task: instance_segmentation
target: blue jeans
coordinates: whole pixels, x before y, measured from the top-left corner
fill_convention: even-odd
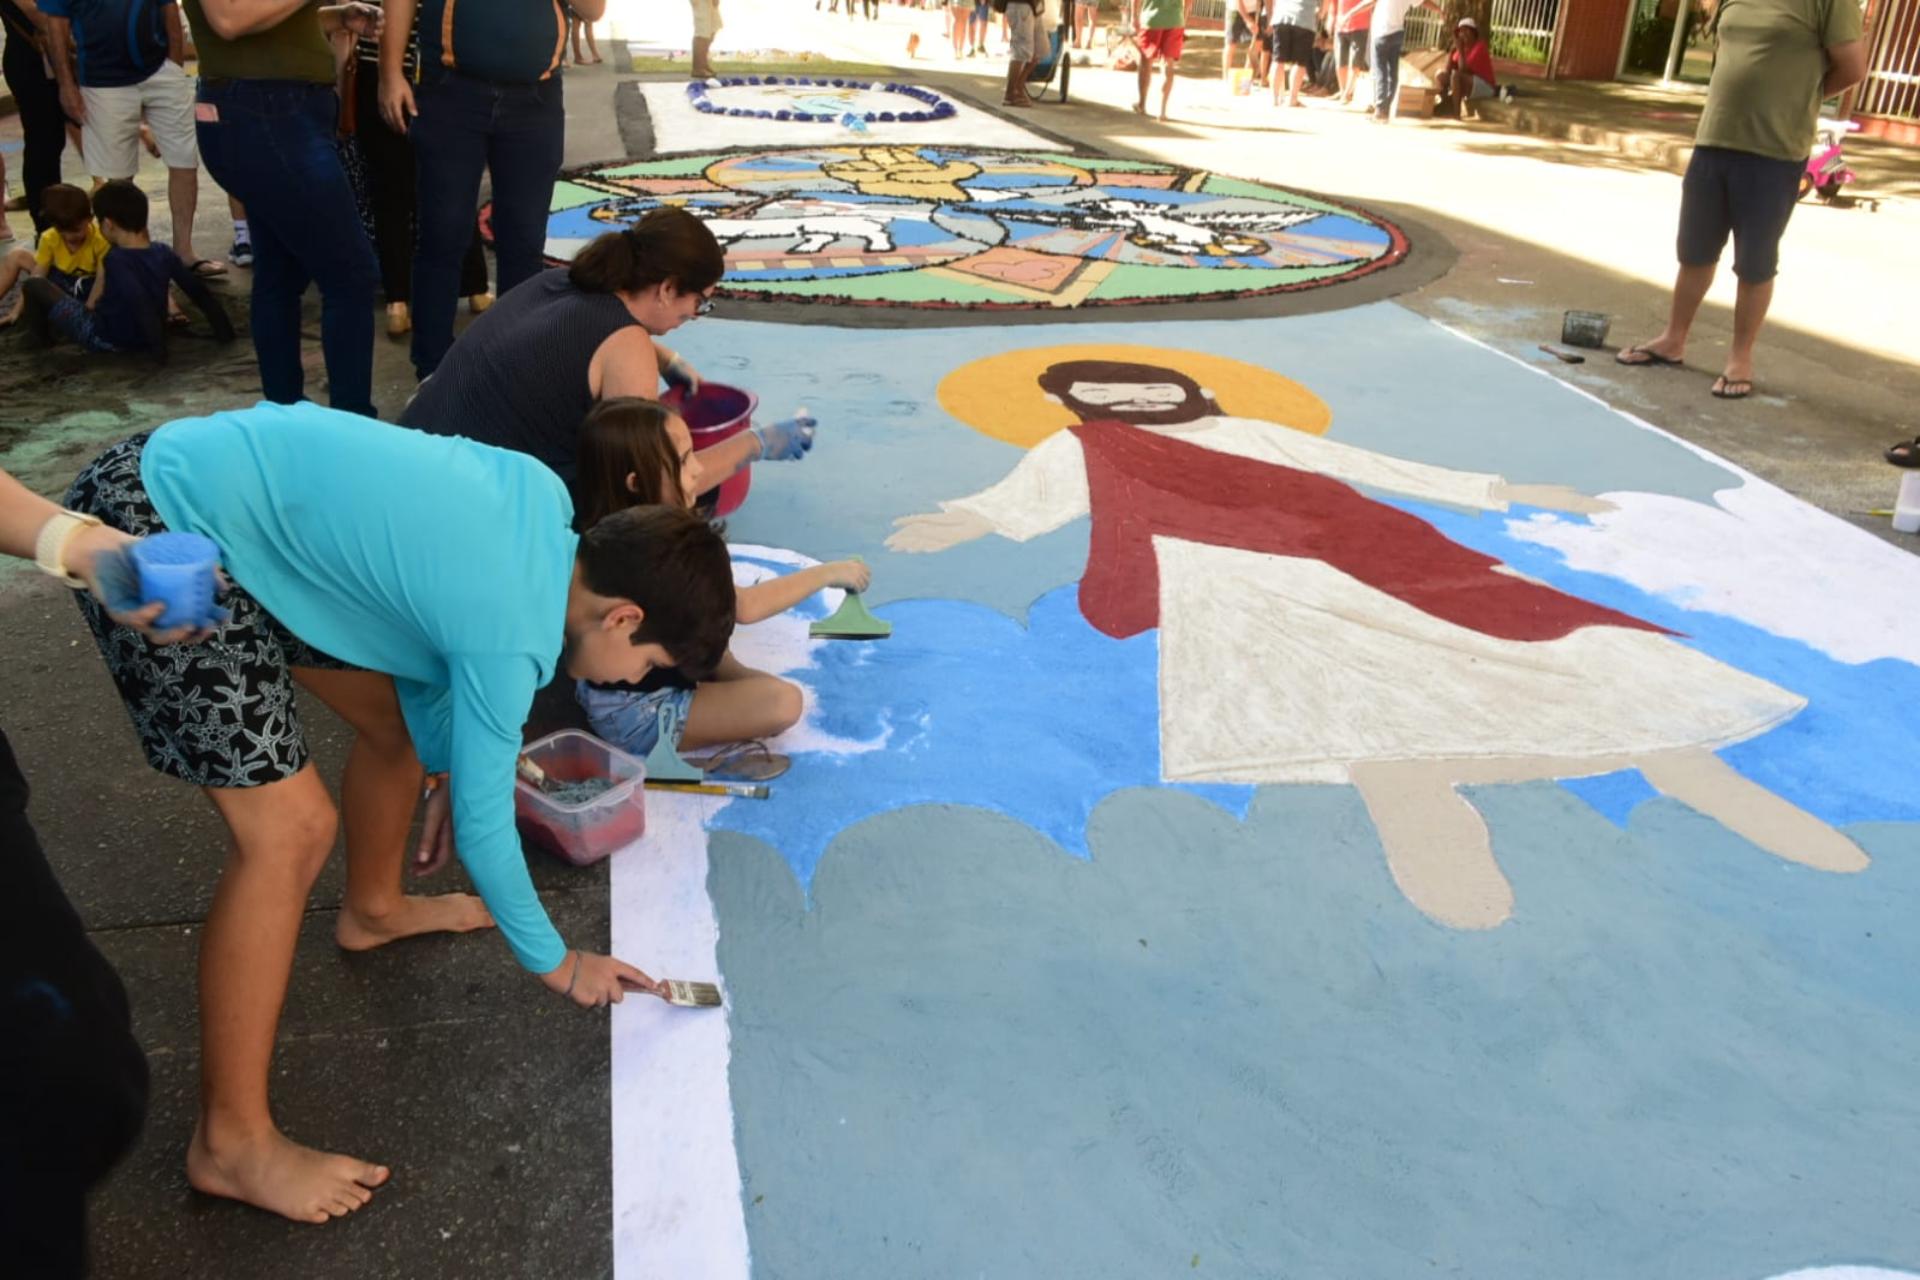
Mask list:
[[[672,687],[645,693],[619,689],[597,688],[585,680],[576,681],[576,698],[586,714],[592,731],[604,741],[631,754],[644,757],[652,751],[659,738],[658,712],[664,707],[673,707],[676,722],[675,747],[683,734],[695,690]]]
[[[553,189],[563,158],[565,112],[560,74],[532,84],[495,83],[441,68],[427,68],[414,93],[419,112],[410,129],[417,174],[417,230],[412,277],[413,363],[421,379],[433,373],[451,346],[463,255],[470,240],[483,169],[490,173],[497,290],[501,295],[544,269],[546,231]]]
[[[1372,43],[1372,71],[1375,115],[1386,119],[1391,115],[1397,94],[1399,64],[1404,44],[1405,34],[1403,29],[1375,38]]]
[[[203,79],[199,84],[197,136],[203,161],[216,183],[246,206],[255,254],[252,271],[251,328],[265,399],[284,404],[305,399],[300,343],[301,301],[309,284],[318,284],[322,300],[321,334],[332,407],[375,417],[371,394],[377,264],[358,216],[356,200],[333,143],[340,104],[331,86],[296,81]]]

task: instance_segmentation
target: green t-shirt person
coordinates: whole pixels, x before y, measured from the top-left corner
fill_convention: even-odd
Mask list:
[[[268,29],[230,38],[219,35],[207,20],[200,0],[183,0],[182,9],[199,55],[199,75],[214,80],[279,80],[331,85],[336,81],[333,54],[321,23],[319,2],[308,3]]]
[[[1143,29],[1170,29],[1183,28],[1185,24],[1185,0],[1143,0],[1141,11],[1141,22]]]
[[[1862,17],[1858,0],[1721,0],[1715,23],[1717,50],[1706,103],[1696,134],[1696,145],[1726,148],[1783,160],[1805,161],[1812,149],[1821,95],[1820,87],[1828,71],[1827,49],[1861,39]]]

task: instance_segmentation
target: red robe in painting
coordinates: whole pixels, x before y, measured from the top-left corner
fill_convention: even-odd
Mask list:
[[[1610,626],[1669,634],[1663,628],[1499,570],[1499,561],[1454,542],[1425,521],[1327,476],[1229,454],[1111,419],[1072,427],[1085,455],[1092,524],[1088,563],[1078,591],[1082,614],[1097,630],[1120,639],[1158,626],[1159,579],[1154,536],[1323,562],[1356,580],[1443,621],[1498,639],[1547,642],[1588,626]]]

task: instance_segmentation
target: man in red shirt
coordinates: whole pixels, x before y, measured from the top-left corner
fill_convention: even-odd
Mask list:
[[[1475,18],[1463,17],[1456,26],[1454,44],[1450,51],[1447,66],[1439,74],[1436,86],[1440,96],[1436,115],[1459,117],[1463,112],[1462,103],[1492,98],[1496,95],[1497,83],[1488,42],[1481,36]]]
[[[1353,101],[1354,83],[1360,73],[1368,69],[1367,47],[1374,0],[1337,0],[1335,22],[1336,62],[1340,101],[1344,104]]]

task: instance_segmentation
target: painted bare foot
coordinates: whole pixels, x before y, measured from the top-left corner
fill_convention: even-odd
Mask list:
[[[323,1152],[297,1144],[273,1129],[260,1138],[215,1149],[206,1141],[204,1126],[197,1128],[187,1154],[188,1183],[201,1193],[234,1199],[299,1222],[319,1224],[352,1212],[370,1201],[374,1189],[386,1182],[391,1174],[387,1168],[347,1156]]]
[[[480,899],[474,895],[457,893],[434,896],[404,896],[392,910],[377,917],[363,914],[347,906],[342,907],[336,922],[336,941],[341,948],[351,951],[369,950],[405,937],[437,932],[464,932],[494,927],[494,921]]]

